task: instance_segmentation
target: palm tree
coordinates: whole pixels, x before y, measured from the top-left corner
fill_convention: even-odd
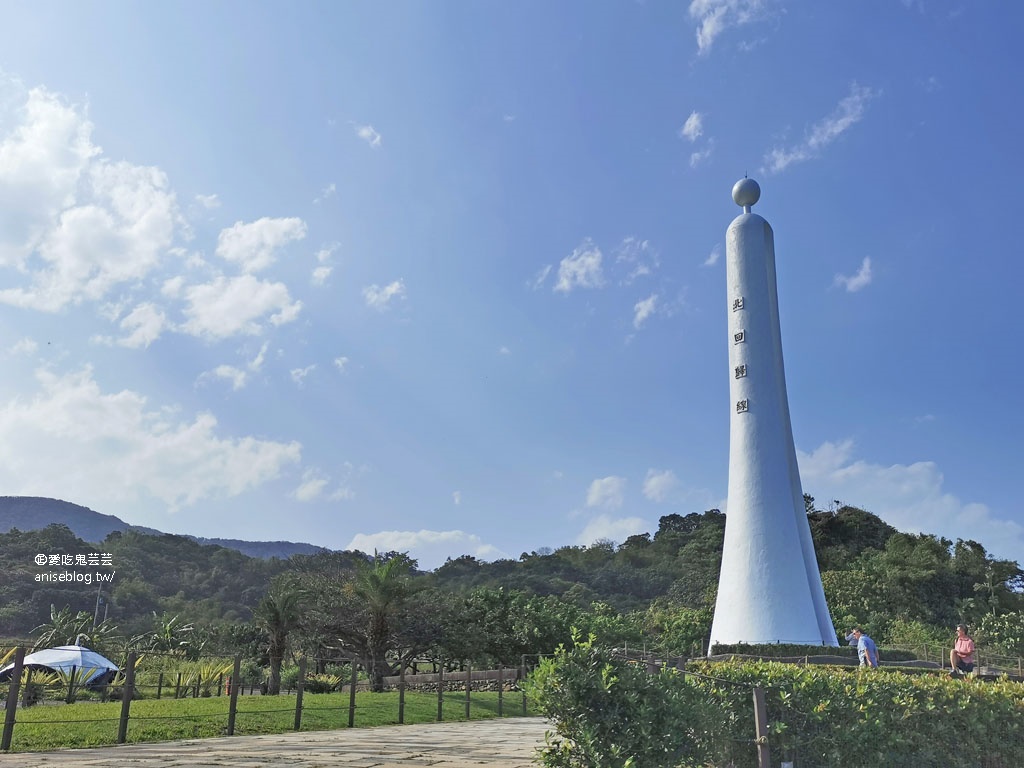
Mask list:
[[[288,636],[301,625],[306,603],[306,593],[288,573],[273,580],[268,591],[254,611],[255,622],[266,634],[270,671],[267,693],[275,696],[280,693],[281,675],[281,667],[287,648]]]
[[[391,620],[415,591],[409,576],[415,562],[405,553],[395,554],[385,559],[375,552],[373,562],[360,564],[351,586],[352,593],[362,601],[369,618],[366,634],[366,649],[368,657],[365,661],[372,691],[379,692],[383,690],[383,678],[391,670],[386,660],[386,654],[391,644]]]

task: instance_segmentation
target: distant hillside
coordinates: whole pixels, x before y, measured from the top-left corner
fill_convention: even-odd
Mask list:
[[[65,525],[79,538],[87,542],[100,543],[113,531],[132,531],[143,534],[164,535],[160,530],[131,525],[115,516],[102,514],[83,506],[66,501],[42,497],[2,496],[0,500],[0,534],[15,528],[23,531],[40,530],[54,523]],[[252,557],[267,559],[273,557],[285,559],[295,554],[310,555],[329,550],[311,544],[282,541],[265,542],[186,536],[200,544],[215,545],[235,550]]]
[[[331,550],[311,544],[286,541],[248,541],[244,540],[187,536],[202,545],[215,545],[238,551],[249,556],[264,559],[275,557],[286,559],[296,554],[303,555],[312,555]]]

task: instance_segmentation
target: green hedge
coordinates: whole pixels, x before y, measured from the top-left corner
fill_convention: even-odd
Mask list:
[[[791,644],[717,644],[711,647],[711,655],[736,655],[781,658],[828,656],[838,656],[856,659],[858,655],[856,647],[847,645],[837,647],[815,646]],[[895,649],[879,648],[879,660],[894,662],[916,660],[918,655],[912,651]]]
[[[564,768],[655,768],[662,766],[706,766],[712,754],[706,733],[716,728],[717,710],[702,690],[687,683],[675,669],[667,668],[654,675],[648,673],[645,666],[615,657],[611,651],[595,647],[592,638],[588,641],[578,640],[571,650],[559,649],[553,657],[542,658],[525,685],[526,693],[555,727],[540,758],[545,766]]]
[[[860,764],[891,768],[945,766],[975,766],[989,768],[1013,768],[1020,765],[1024,747],[1024,685],[1006,680],[990,683],[972,680],[952,680],[939,674],[924,676],[881,670],[849,670],[839,667],[804,667],[768,662],[735,663],[694,663],[693,670],[715,679],[698,682],[729,714],[732,738],[750,737],[753,731],[749,690],[734,683],[756,685],[766,689],[773,755],[793,759],[797,765],[827,768]],[[751,759],[737,759],[736,766],[755,765]]]
[[[752,768],[756,765],[752,690],[755,685],[766,690],[772,764],[791,759],[798,768],[835,768],[869,764],[873,768],[928,768],[937,767],[1017,768],[1024,753],[1024,685],[1008,681],[951,680],[939,674],[909,676],[898,671],[852,669],[829,666],[801,666],[771,662],[693,662],[685,675],[670,669],[651,675],[643,667],[582,642],[543,661],[531,680],[530,689],[541,711],[552,721],[555,729],[541,758],[544,765],[565,768],[677,768],[718,765]]]

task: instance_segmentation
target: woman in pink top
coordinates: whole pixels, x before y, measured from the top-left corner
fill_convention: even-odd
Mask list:
[[[973,641],[967,634],[967,627],[961,623],[957,628],[957,636],[954,647],[950,652],[951,676],[958,676],[961,672],[968,674],[974,670],[974,661],[975,645]]]

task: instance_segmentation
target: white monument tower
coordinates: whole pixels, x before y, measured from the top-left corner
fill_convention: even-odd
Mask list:
[[[773,232],[767,221],[750,210],[760,197],[760,188],[753,179],[743,178],[732,189],[733,200],[744,209],[730,224],[727,234],[727,270],[731,393],[728,501],[722,565],[710,644],[785,643],[837,646],[837,637],[826,603],[806,514],[792,433],[783,362],[776,277]]]

